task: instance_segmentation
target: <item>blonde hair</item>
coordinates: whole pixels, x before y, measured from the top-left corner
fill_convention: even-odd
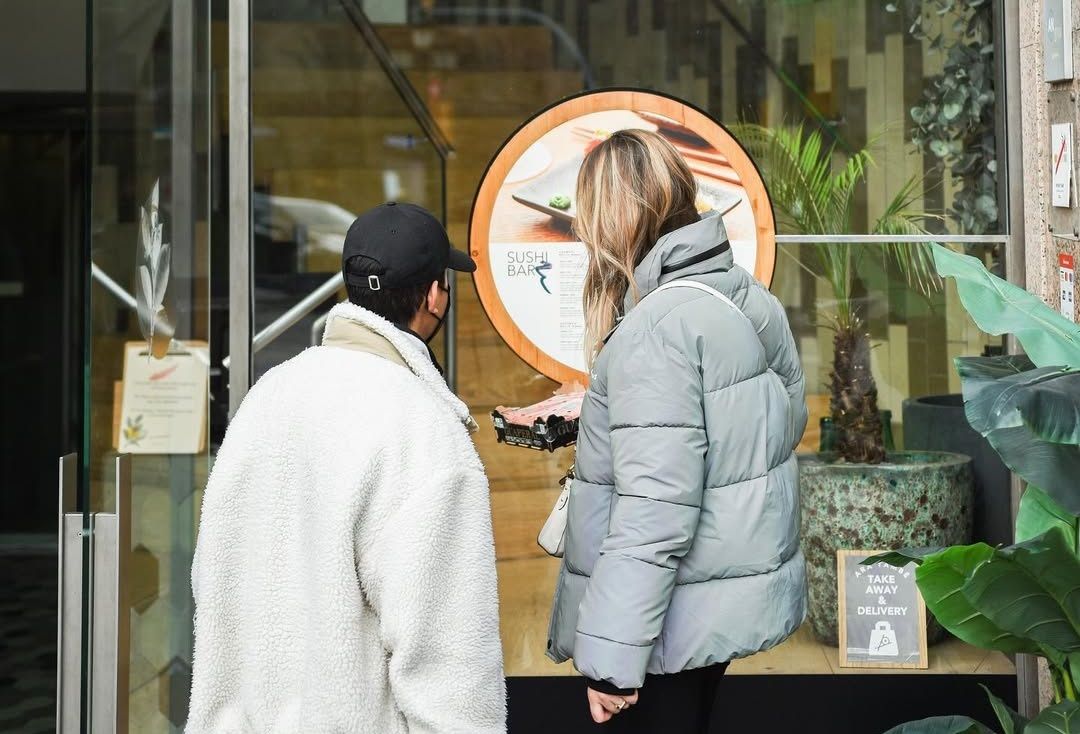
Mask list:
[[[691,171],[676,149],[660,135],[642,130],[617,131],[586,155],[577,179],[575,231],[589,252],[589,263],[584,283],[584,302],[587,356],[590,364],[602,346],[602,340],[615,323],[629,288],[635,302],[639,297],[633,271],[662,235],[698,220],[699,216],[695,205],[697,186]]]

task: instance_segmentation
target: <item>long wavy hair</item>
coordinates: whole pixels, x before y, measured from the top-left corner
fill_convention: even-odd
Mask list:
[[[590,365],[599,352],[604,336],[610,331],[619,315],[628,289],[636,302],[639,298],[634,271],[659,238],[669,232],[700,219],[696,206],[697,184],[687,164],[675,148],[659,134],[641,130],[623,130],[613,134],[586,155],[577,179],[575,230],[577,237],[583,241],[589,253],[589,264],[584,283],[584,305],[586,329],[586,352]]]

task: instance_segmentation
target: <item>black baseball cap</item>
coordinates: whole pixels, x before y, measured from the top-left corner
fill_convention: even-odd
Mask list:
[[[468,254],[452,247],[442,224],[426,209],[410,203],[387,202],[361,214],[350,227],[344,239],[342,266],[344,280],[350,285],[373,290],[403,288],[441,281],[447,269],[462,272],[475,272],[476,264]]]

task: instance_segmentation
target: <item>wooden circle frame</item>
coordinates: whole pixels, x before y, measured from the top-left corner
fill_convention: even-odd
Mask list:
[[[549,106],[525,122],[500,147],[481,179],[470,215],[469,232],[469,250],[478,267],[472,277],[484,311],[500,336],[519,357],[537,371],[561,384],[588,384],[588,376],[548,355],[529,339],[510,316],[499,295],[490,263],[489,236],[494,205],[510,170],[527,149],[553,129],[576,118],[592,113],[622,110],[649,112],[675,120],[703,138],[727,158],[731,167],[738,175],[752,208],[757,236],[757,249],[754,276],[768,287],[772,282],[776,262],[776,227],[771,201],[759,170],[744,148],[724,125],[696,107],[680,99],[653,91],[630,89],[610,89],[580,94]]]

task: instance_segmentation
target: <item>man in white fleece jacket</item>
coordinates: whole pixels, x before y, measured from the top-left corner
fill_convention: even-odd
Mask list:
[[[446,270],[472,271],[476,266],[468,256],[451,248],[444,229],[426,210],[407,204],[385,204],[358,217],[346,236],[342,266],[350,299],[332,309],[323,342],[266,374],[253,388],[230,425],[206,489],[192,578],[196,606],[194,664],[188,734],[456,732],[478,734],[505,732],[505,690],[498,626],[496,582],[488,484],[468,432],[476,428],[465,405],[450,392],[426,344],[440,327],[450,302]]]

